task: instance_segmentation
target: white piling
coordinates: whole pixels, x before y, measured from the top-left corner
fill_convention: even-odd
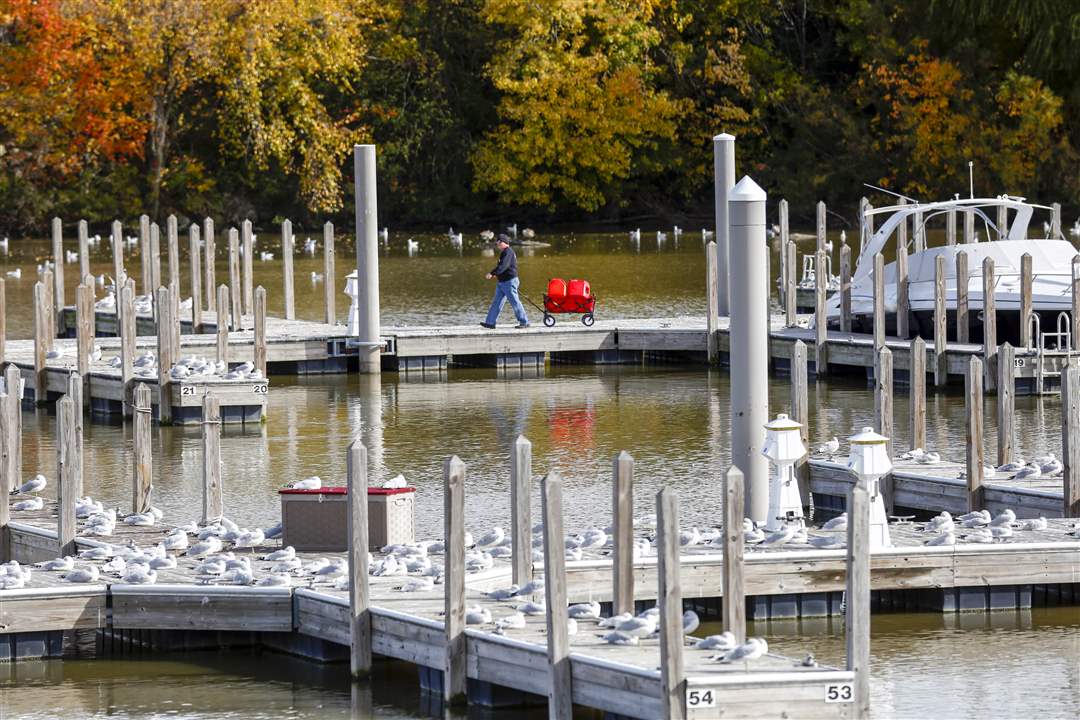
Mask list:
[[[354,173],[356,200],[356,235],[359,302],[359,373],[379,373],[381,368],[381,354],[379,345],[381,332],[380,317],[378,254],[378,223],[376,181],[376,154],[374,145],[355,145],[354,150]]]
[[[730,223],[730,213],[728,203],[728,194],[735,185],[735,136],[723,133],[714,137],[714,173],[715,237],[717,245],[717,303],[720,316],[728,316],[730,312],[731,289],[729,285],[731,262],[729,227]]]

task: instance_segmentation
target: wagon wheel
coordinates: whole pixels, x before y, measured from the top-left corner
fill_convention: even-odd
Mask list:
[[[582,323],[586,326],[592,326],[595,321],[594,315],[591,313],[587,313],[582,316]]]
[[[545,313],[543,317],[543,323],[546,327],[550,327],[555,326],[556,320],[552,314]]]

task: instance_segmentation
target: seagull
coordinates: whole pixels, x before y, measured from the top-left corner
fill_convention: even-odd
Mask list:
[[[817,450],[818,454],[822,454],[830,456],[830,457],[834,455],[839,451],[840,445],[838,438],[834,436],[832,439],[819,446]]]
[[[1017,471],[1013,477],[1014,480],[1037,479],[1042,475],[1041,467],[1035,464],[1030,464]]]
[[[288,546],[270,553],[262,558],[265,561],[276,562],[286,560],[290,560],[296,557],[296,552],[294,546]]]
[[[27,494],[39,492],[45,488],[47,484],[45,476],[41,474],[37,474],[30,480],[22,484],[22,485],[10,494],[14,495]]]
[[[257,528],[253,530],[246,530],[240,533],[233,543],[236,548],[246,548],[255,547],[262,544],[265,540],[263,529]]]
[[[402,592],[425,592],[430,591],[434,588],[436,577],[425,576],[417,578],[411,578],[398,589]]]
[[[316,490],[321,489],[322,485],[321,477],[313,476],[308,478],[292,482],[285,487],[290,489],[309,490]]]
[[[475,544],[478,549],[488,549],[500,545],[505,538],[505,530],[501,527],[494,527],[489,531],[480,536],[477,540]]]
[[[86,560],[106,560],[110,558],[115,554],[111,545],[106,544],[102,546],[89,548],[79,552],[79,558]]]
[[[380,230],[378,234],[381,241],[385,243],[388,242],[388,229],[389,228],[385,227]]]
[[[758,544],[765,540],[765,535],[763,530],[759,528],[754,528],[750,530],[743,529],[743,539],[745,544]]]
[[[635,646],[640,642],[638,636],[628,634],[618,630],[614,630],[601,636],[604,641],[612,645]]]
[[[640,242],[640,228],[633,230],[629,231],[629,239],[633,242]]]
[[[1015,512],[1007,508],[991,520],[990,525],[992,527],[1008,526],[1017,520]]]
[[[1046,530],[1048,526],[1047,518],[1041,516],[1037,518],[1025,520],[1021,525],[1019,529],[1030,531],[1039,531]]]
[[[1004,525],[1002,526],[992,526],[989,528],[992,538],[1002,540],[1013,536],[1013,528],[1009,525]]]
[[[16,268],[15,270],[7,271],[6,273],[6,277],[17,279],[21,279],[22,275],[22,268]]]
[[[746,643],[737,646],[726,653],[721,657],[717,658],[718,662],[722,663],[743,662],[746,667],[750,661],[760,658],[768,652],[768,646],[766,641],[761,638],[749,638]]]
[[[601,610],[600,602],[591,601],[590,602],[571,605],[568,609],[568,617],[576,619],[599,619]]]
[[[693,527],[688,531],[680,531],[679,536],[679,540],[680,546],[687,547],[691,547],[700,544],[702,541],[702,536],[697,527]]]
[[[978,527],[989,524],[992,518],[989,512],[985,510],[981,510],[966,514],[959,517],[962,526],[966,528]]]
[[[924,544],[928,546],[950,546],[956,544],[956,536],[952,530],[946,531],[926,541]]]
[[[407,239],[407,251],[409,256],[412,257],[417,253],[419,245],[417,241],[416,241],[411,238]]]
[[[695,649],[704,650],[716,650],[726,652],[732,650],[736,645],[735,637],[730,631],[725,631],[718,635],[712,635],[696,641],[693,646]]]
[[[924,532],[939,532],[947,527],[951,529],[953,525],[953,519],[950,513],[944,511],[928,521],[923,529]]]
[[[626,620],[616,626],[615,630],[622,633],[639,637],[647,637],[656,631],[657,623],[656,617],[652,615],[643,615]]]
[[[683,630],[684,634],[689,634],[694,632],[700,625],[700,619],[696,612],[692,610],[688,610],[684,612],[682,620],[683,624]]]
[[[275,573],[264,577],[257,581],[254,585],[261,586],[278,587],[291,585],[291,581],[288,575],[284,574]]]
[[[399,474],[381,484],[383,489],[396,489],[407,488],[408,484],[403,474]]]
[[[36,566],[47,571],[70,571],[74,566],[75,558],[71,555],[37,563]]]
[[[312,284],[316,284],[324,280],[324,273],[319,273],[312,271],[310,275],[311,280]]]
[[[846,512],[825,522],[822,526],[822,530],[829,530],[842,531],[847,529],[847,514]]]
[[[149,564],[152,570],[169,569],[176,568],[178,563],[176,557],[172,556],[165,557],[157,557],[150,560]]]
[[[154,513],[148,511],[143,513],[134,513],[124,516],[124,523],[127,525],[143,527],[153,526],[157,519]]]
[[[966,542],[971,543],[985,544],[992,543],[994,539],[992,532],[988,529],[976,529],[959,537]]]
[[[1051,454],[1047,457],[1045,462],[1040,463],[1040,472],[1042,476],[1053,477],[1059,474],[1063,471],[1063,463]]]
[[[135,563],[127,566],[122,578],[123,582],[129,584],[155,584],[157,577],[157,573],[147,565],[139,563]]]
[[[779,530],[773,532],[766,537],[762,543],[763,546],[781,546],[786,544],[794,538],[798,530],[798,526],[794,524],[787,524]]]
[[[75,583],[85,583],[96,582],[99,577],[99,571],[97,567],[92,565],[85,568],[78,568],[72,570],[62,577],[64,581]]]
[[[844,537],[840,535],[832,535],[830,536],[816,536],[808,539],[808,544],[819,549],[842,549],[847,545]]]
[[[516,596],[520,597],[543,592],[545,588],[544,581],[541,577],[530,581],[523,586],[517,591]]]
[[[486,624],[492,622],[491,611],[480,606],[474,606],[466,610],[465,619],[467,625],[473,625]]]
[[[259,254],[260,261],[270,261],[274,260],[274,253],[265,251],[261,251]]]
[[[221,552],[222,547],[222,543],[220,539],[213,536],[209,536],[189,548],[184,554],[189,557],[196,558],[202,558],[213,553]]]
[[[925,453],[917,459],[917,462],[921,464],[935,464],[940,463],[941,457],[939,453],[931,451]]]
[[[597,625],[602,628],[615,628],[620,624],[634,618],[633,614],[626,612],[606,618],[601,618]]]
[[[532,615],[537,616],[546,614],[546,603],[542,601],[540,602],[533,602],[529,602],[518,606],[515,609],[527,615]]]
[[[29,499],[17,502],[11,506],[11,511],[34,511],[41,510],[44,505],[44,499],[39,497],[34,497]]]
[[[525,615],[521,612],[515,612],[495,620],[496,632],[501,634],[507,629],[522,629],[526,627],[526,620]]]

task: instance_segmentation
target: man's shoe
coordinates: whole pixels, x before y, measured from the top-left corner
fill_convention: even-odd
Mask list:
[[[514,328],[517,329],[528,329],[531,325],[526,323],[527,324],[519,324]]]
[[[485,322],[481,322],[483,323],[480,323],[481,327],[488,329],[494,329],[497,327],[493,324],[489,324]]]

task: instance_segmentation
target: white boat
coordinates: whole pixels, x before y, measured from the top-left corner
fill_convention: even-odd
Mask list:
[[[911,337],[933,338],[933,324],[936,257],[944,256],[949,339],[955,340],[956,280],[956,256],[963,251],[968,255],[969,342],[982,343],[983,261],[988,257],[994,261],[994,298],[997,317],[997,341],[1018,344],[1020,336],[1021,261],[1024,254],[1031,255],[1033,322],[1054,347],[1074,344],[1069,337],[1048,337],[1069,326],[1069,313],[1072,305],[1073,259],[1078,254],[1075,246],[1060,233],[1060,222],[1050,226],[1051,207],[1024,202],[1023,198],[1004,196],[996,198],[955,199],[942,202],[903,204],[869,210],[864,221],[863,242],[852,277],[851,290],[852,331],[872,333],[873,319],[873,256],[895,257],[901,223],[912,230],[907,234],[908,262],[909,329]],[[884,296],[887,332],[894,335],[897,305],[896,261],[886,264]],[[932,220],[937,228],[945,227],[945,215],[956,212],[958,231],[957,244],[926,247],[927,226]],[[829,299],[826,309],[830,326],[839,326],[841,297],[839,293]],[[1042,237],[1028,237],[1036,211],[1046,211]],[[971,213],[974,221],[974,242],[963,243],[965,213]],[[997,227],[1002,212],[1007,218],[1003,228]],[[882,219],[877,230],[873,232],[874,219]],[[1043,342],[1033,330],[1032,341]]]

